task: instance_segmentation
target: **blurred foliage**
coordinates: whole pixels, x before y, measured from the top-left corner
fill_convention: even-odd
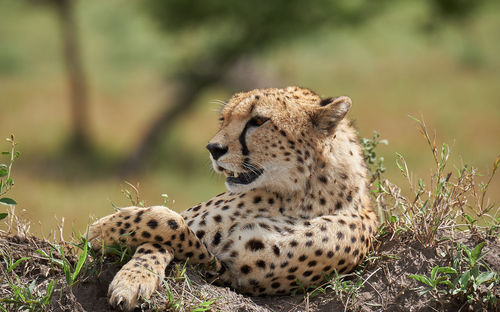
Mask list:
[[[193,34],[208,35],[205,49],[196,52],[205,57],[214,53],[221,53],[226,56],[242,53],[247,54],[261,50],[271,45],[280,44],[287,40],[309,34],[313,31],[327,28],[334,31],[341,26],[355,26],[364,24],[372,17],[383,11],[395,3],[385,0],[372,1],[368,0],[322,0],[306,2],[298,0],[254,1],[210,0],[205,1],[189,0],[149,0],[145,3],[147,9],[155,20],[167,33],[177,35]],[[473,16],[481,6],[491,0],[428,0],[428,18],[437,24],[449,19],[460,20]]]
[[[247,57],[256,52],[262,51],[271,46],[281,44],[291,39],[295,39],[321,29],[338,27],[348,25],[360,25],[385,7],[387,0],[374,1],[364,0],[349,1],[345,0],[322,0],[307,2],[298,0],[250,1],[210,0],[206,1],[186,0],[169,0],[165,1],[155,0],[148,0],[145,7],[159,25],[167,34],[176,36],[176,45],[187,41],[190,46],[195,37],[201,41],[200,45],[194,47],[194,51],[187,51],[182,62],[182,66],[177,74],[181,78],[193,79],[193,70],[198,77],[203,73],[215,81],[219,73],[226,70],[226,66],[234,63],[241,57]],[[184,41],[185,36],[190,39]]]
[[[492,0],[428,0],[434,15],[433,17],[440,18],[442,17],[449,20],[453,20],[457,21],[464,20],[471,17],[476,13],[478,9],[488,1],[494,1]]]
[[[341,1],[323,0],[307,3],[297,0],[257,1],[223,1],[211,0],[205,1],[183,0],[161,1],[149,0],[145,5],[157,22],[170,36],[174,36],[176,45],[182,46],[185,52],[176,71],[172,75],[177,84],[177,92],[172,105],[168,107],[153,120],[138,146],[126,159],[122,165],[122,171],[128,173],[139,168],[150,155],[154,154],[163,133],[167,132],[170,125],[194,105],[197,95],[209,87],[220,82],[237,63],[253,53],[321,28],[361,24],[383,7],[384,1]],[[192,37],[198,37],[200,45],[182,45],[182,41],[190,43]]]
[[[171,124],[192,107],[196,99],[195,95],[221,81],[236,64],[258,52],[264,51],[270,47],[325,29],[335,32],[342,26],[357,26],[362,25],[386,8],[391,3],[385,0],[372,1],[368,0],[349,1],[345,0],[322,0],[307,2],[296,0],[250,1],[210,0],[205,1],[187,0],[148,0],[145,7],[164,31],[175,38],[175,45],[181,46],[185,53],[179,62],[180,66],[171,74],[177,82],[177,93],[173,105],[165,110],[154,120],[139,144],[122,164],[122,171],[127,172],[136,171],[147,158],[154,153],[162,134],[166,132]],[[472,15],[472,8],[478,8],[463,0],[434,0],[429,2],[434,11],[442,15],[449,14],[459,17],[456,12],[467,12]],[[191,42],[196,37],[201,43],[193,46]]]
[[[382,9],[387,1],[372,1],[366,0],[350,1],[320,0],[308,3],[298,0],[251,1],[210,0],[206,1],[186,0],[188,1],[178,0],[164,1],[148,0],[150,12],[166,30],[179,33],[186,31],[199,30],[207,31],[207,26],[215,36],[215,42],[218,34],[224,36],[228,41],[237,42],[243,45],[242,49],[249,50],[254,50],[279,41],[304,34],[319,27],[331,27],[336,25],[353,24],[359,24]]]

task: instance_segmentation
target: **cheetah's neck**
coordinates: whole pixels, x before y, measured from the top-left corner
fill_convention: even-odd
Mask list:
[[[347,214],[359,214],[366,209],[371,209],[368,194],[368,189],[365,183],[367,172],[362,153],[355,131],[344,121],[339,126],[335,134],[317,144],[316,152],[306,163],[307,167],[305,174],[310,176],[306,179],[304,187],[289,194],[282,194],[284,207],[297,217],[307,218],[324,215]]]

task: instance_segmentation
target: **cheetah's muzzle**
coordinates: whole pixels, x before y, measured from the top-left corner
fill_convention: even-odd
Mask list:
[[[230,184],[244,184],[246,185],[251,183],[257,179],[264,171],[263,169],[256,169],[249,171],[245,172],[237,173],[231,171],[225,170],[225,174],[227,175],[226,182]]]

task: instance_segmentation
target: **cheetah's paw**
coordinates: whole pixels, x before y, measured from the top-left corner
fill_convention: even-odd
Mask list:
[[[156,289],[159,283],[160,277],[154,273],[146,271],[138,273],[137,271],[131,270],[124,266],[117,274],[109,286],[108,295],[110,297],[109,301],[111,305],[120,309],[123,311],[131,311],[136,307],[140,297],[148,299]]]

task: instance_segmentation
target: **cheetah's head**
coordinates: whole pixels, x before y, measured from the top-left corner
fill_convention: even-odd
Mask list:
[[[284,89],[258,89],[234,95],[222,109],[221,116],[222,125],[220,129],[207,145],[215,172],[226,174],[226,186],[229,191],[240,192],[257,188],[265,188],[269,191],[288,193],[303,188],[312,173],[315,157],[322,153],[323,142],[334,135],[336,130],[351,106],[351,99],[345,96],[334,98],[322,99],[312,91],[297,87],[289,87]]]

